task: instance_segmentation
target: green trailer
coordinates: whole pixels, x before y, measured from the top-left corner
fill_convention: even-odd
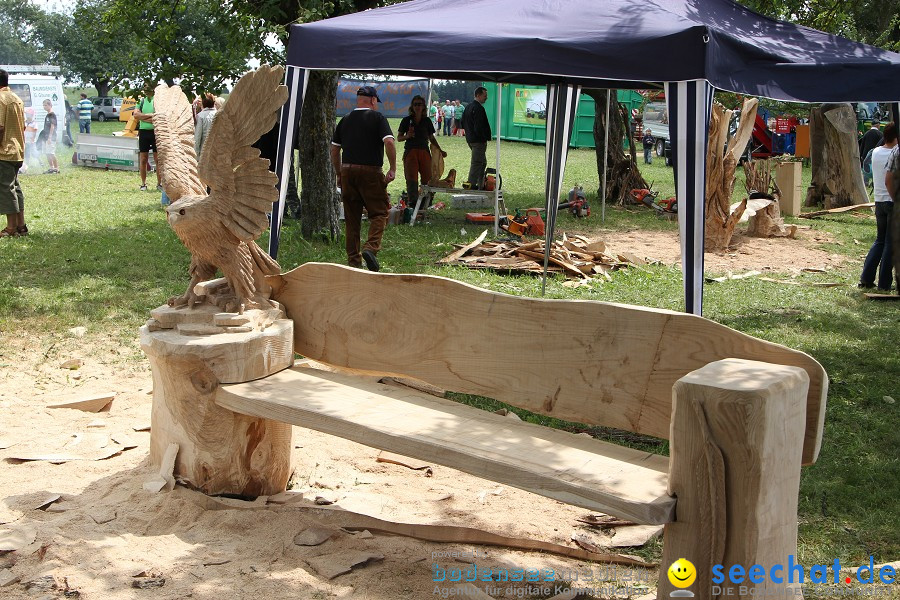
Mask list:
[[[501,89],[501,120],[500,135],[503,140],[517,141],[544,144],[546,139],[546,109],[547,87],[512,84],[502,84]],[[570,140],[570,146],[577,148],[594,148],[593,129],[595,114],[595,102],[589,95],[581,94],[572,134]],[[497,103],[496,85],[492,83],[485,83],[489,98],[485,105],[486,112],[493,132],[497,132],[496,121]],[[630,118],[633,109],[640,110],[644,97],[632,90],[618,90],[618,102],[626,106]]]

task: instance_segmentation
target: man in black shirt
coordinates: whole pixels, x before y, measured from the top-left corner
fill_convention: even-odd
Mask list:
[[[487,165],[486,152],[487,143],[491,140],[492,134],[490,125],[483,105],[488,96],[486,88],[478,87],[475,91],[474,97],[475,101],[465,108],[462,119],[462,124],[467,142],[471,151],[471,160],[468,181],[472,184],[474,189],[483,189],[483,181]]]
[[[859,138],[858,143],[861,163],[863,162],[868,152],[883,144],[883,135],[880,127],[880,123],[878,120],[874,120],[869,130],[868,130]]]
[[[369,270],[377,271],[381,268],[376,257],[380,248],[390,206],[386,190],[387,185],[395,179],[396,165],[395,139],[386,118],[376,110],[379,99],[374,86],[363,86],[357,90],[357,108],[341,120],[336,127],[331,146],[331,159],[336,175],[337,185],[341,190],[346,230],[346,246],[349,266],[360,268],[364,259]],[[369,225],[368,238],[360,254],[360,235],[362,211],[365,206],[368,215]],[[389,160],[389,169],[386,174],[382,173],[384,153]]]

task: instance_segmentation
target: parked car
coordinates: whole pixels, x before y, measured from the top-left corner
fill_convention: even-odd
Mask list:
[[[860,102],[855,105],[858,120],[864,121],[873,119],[886,120],[889,118],[889,112],[881,109],[883,108],[878,103],[872,102]]]
[[[92,120],[103,122],[107,120],[118,120],[122,107],[124,99],[116,97],[92,97],[90,99],[94,106],[91,115]]]

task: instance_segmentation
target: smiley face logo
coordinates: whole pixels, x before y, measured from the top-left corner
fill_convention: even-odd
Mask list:
[[[667,572],[668,578],[671,584],[678,588],[686,588],[693,584],[696,578],[696,570],[693,564],[685,558],[680,558],[671,564]]]

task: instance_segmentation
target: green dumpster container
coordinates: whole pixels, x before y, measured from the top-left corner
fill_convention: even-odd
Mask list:
[[[503,140],[519,141],[544,144],[546,140],[546,113],[547,87],[513,84],[502,84],[501,89],[501,120],[500,135]],[[589,95],[581,94],[572,134],[570,140],[570,146],[577,148],[594,148],[593,129],[595,113],[595,102]],[[496,83],[482,83],[488,90],[488,98],[485,107],[492,131],[497,135],[496,118],[497,103]],[[618,102],[627,106],[629,117],[632,109],[640,108],[644,97],[632,90],[618,90]]]

